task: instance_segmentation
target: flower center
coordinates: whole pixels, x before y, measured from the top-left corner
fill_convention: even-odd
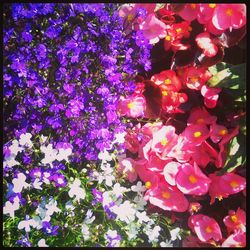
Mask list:
[[[226,13],[228,16],[232,16],[233,12],[233,10],[232,9],[228,9],[227,8]]]
[[[209,4],[210,9],[211,8],[215,8],[216,6],[216,4]]]
[[[176,31],[178,33],[179,33],[183,30],[181,28],[177,28]]]
[[[199,131],[195,131],[197,132],[193,132],[195,133],[193,134],[195,138],[197,138],[201,136],[203,134]]]
[[[209,226],[207,226],[205,230],[207,233],[211,233],[212,231],[211,227]]]
[[[228,132],[228,130],[227,129],[223,129],[219,131],[219,135],[222,135],[223,136],[227,134]]]
[[[199,78],[200,77],[194,76],[190,78],[190,81],[193,83],[198,82]]]
[[[199,118],[198,120],[197,118],[197,123],[200,124],[204,123],[204,119],[203,118]]]
[[[162,95],[165,96],[169,95],[168,94],[167,91],[162,91]]]
[[[129,102],[127,106],[130,110],[131,109],[135,107],[135,104],[132,102],[130,104]]]
[[[165,38],[165,40],[170,41],[171,39],[171,38],[168,34]]]
[[[171,197],[169,196],[171,196],[169,192],[165,191],[162,192],[162,197],[167,199]]]
[[[192,27],[190,26],[188,26],[188,31],[192,31]]]
[[[217,197],[219,201],[223,200],[223,196],[220,195]]]
[[[149,181],[148,180],[145,184],[145,186],[148,190],[152,185],[150,181]]]
[[[168,143],[168,141],[165,137],[161,142],[162,147],[163,146],[166,146]]]
[[[167,79],[163,82],[166,84],[170,84],[171,82],[171,80],[169,79]]]
[[[189,177],[189,181],[193,184],[197,182],[197,178],[193,175],[190,175]]]
[[[231,187],[234,188],[238,187],[239,186],[238,182],[234,181],[231,181],[230,184]]]
[[[233,222],[237,222],[238,220],[238,219],[236,215],[232,215],[231,218],[231,219]]]
[[[127,17],[127,20],[130,21],[133,19],[133,15],[131,14],[130,13]]]
[[[191,8],[194,9],[196,8],[196,4],[190,4]]]

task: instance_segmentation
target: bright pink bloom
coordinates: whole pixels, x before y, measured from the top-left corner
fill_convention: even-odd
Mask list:
[[[125,140],[124,145],[126,149],[133,153],[137,153],[139,149],[140,143],[137,136],[139,132],[137,127],[139,126],[137,126],[132,129],[134,130],[127,130],[127,132],[124,138],[125,138]]]
[[[218,4],[200,4],[199,12],[197,17],[197,21],[202,24],[205,24],[212,19],[213,15],[215,9]]]
[[[207,125],[215,123],[217,119],[217,117],[212,115],[207,111],[205,107],[199,108],[201,107],[196,107],[191,110],[190,115],[187,121],[187,125],[196,124],[205,124]]]
[[[142,31],[145,38],[149,39],[150,44],[154,44],[158,42],[159,42],[160,38],[164,38],[166,35],[166,30],[167,26],[162,22],[158,19],[156,18],[154,13],[150,14],[146,17],[146,19],[140,24],[140,28]]]
[[[222,244],[221,247],[246,247],[246,233],[241,231],[238,231],[228,237]]]
[[[210,34],[208,32],[204,32],[197,35],[195,40],[198,46],[199,47],[203,50],[203,54],[208,57],[213,57],[217,54],[218,50],[218,47],[215,45],[210,37]]]
[[[144,96],[143,95],[133,96],[127,98],[121,97],[119,102],[118,105],[118,110],[121,116],[126,116],[134,118],[142,116],[144,116],[144,112],[146,108],[146,101]]]
[[[135,163],[133,159],[129,158],[124,158],[126,159],[121,159],[120,158],[119,163],[117,168],[118,172],[124,173],[123,174],[131,183],[133,182],[137,179],[137,175],[136,171],[134,167]]]
[[[173,186],[177,185],[176,184],[176,176],[178,172],[181,167],[181,164],[177,162],[172,161],[168,163],[165,166],[163,171],[164,177],[168,184],[172,185]]]
[[[176,176],[176,182],[178,189],[184,193],[185,194],[199,195],[203,195],[207,193],[210,185],[211,181],[200,169],[196,163],[195,164],[195,161],[193,166],[188,163],[183,164],[179,170]]]
[[[174,211],[179,212],[185,212],[188,208],[189,204],[188,201],[183,194],[183,193],[178,190],[175,186],[171,186],[164,180],[160,182],[158,186],[151,191],[149,198],[150,203],[163,209],[164,210]]]
[[[217,143],[224,137],[228,135],[228,130],[225,126],[219,125],[214,123],[214,124],[211,125],[210,130],[210,136],[211,140],[215,143]]]
[[[192,4],[186,4],[184,8],[179,12],[178,11],[178,15],[180,15],[183,19],[187,21],[191,21],[197,18],[197,17],[199,10],[199,4],[194,4],[194,3]]]
[[[207,242],[211,239],[213,239],[216,241],[218,241],[222,239],[222,234],[219,226],[215,219],[212,218],[202,214],[195,214],[197,215],[192,215],[189,217],[188,224],[194,233],[195,232],[199,239],[203,242]]]
[[[142,134],[150,138],[151,139],[154,133],[155,133],[161,129],[163,124],[161,123],[163,122],[157,122],[151,123],[150,122],[146,123],[143,127],[142,125],[141,132]]]
[[[199,202],[190,202],[188,211],[190,211],[188,212],[192,215],[200,210],[202,206],[201,205]]]
[[[170,151],[173,146],[177,141],[178,136],[175,132],[175,127],[171,126],[162,126],[162,128],[160,130],[153,134],[152,143],[151,147],[152,151],[156,152],[157,155],[161,157],[166,157],[167,155]]]
[[[209,177],[212,181],[209,189],[209,194],[211,198],[210,204],[213,204],[215,200],[216,197],[220,200],[227,197],[232,194],[235,194],[245,189],[246,185],[246,180],[245,178],[233,173],[225,173],[225,174],[221,176],[217,176],[216,174],[210,174]]]
[[[166,164],[170,161],[172,160],[168,159],[164,160],[162,159],[158,156],[157,156],[155,152],[151,152],[149,155],[148,159],[148,163],[147,168],[152,171],[154,172],[161,173],[163,170]]]
[[[206,125],[202,124],[194,124],[187,126],[183,132],[182,133],[182,134],[191,145],[197,146],[201,145],[201,143],[205,141],[210,135],[210,133]]]
[[[220,88],[211,88],[205,85],[201,87],[201,93],[204,98],[204,103],[206,107],[210,108],[214,108],[216,105],[219,97],[219,93],[220,93],[222,89]]]
[[[236,231],[241,230],[244,232],[246,231],[246,227],[245,229],[246,223],[246,215],[245,211],[240,208],[238,208],[236,212],[232,210],[229,211],[229,215],[224,218],[223,221],[225,224],[227,228],[229,233],[233,231]]]
[[[225,30],[229,28],[238,29],[242,27],[246,24],[246,5],[244,4],[219,4],[215,10],[213,16],[212,21],[215,27],[220,30]]]

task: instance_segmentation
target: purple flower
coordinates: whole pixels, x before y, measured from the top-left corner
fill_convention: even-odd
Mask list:
[[[37,178],[41,179],[43,174],[41,167],[37,167],[33,169],[32,169],[29,174],[30,176],[33,180]]]
[[[43,232],[44,232],[48,235],[58,235],[57,229],[58,231],[59,226],[55,226],[53,227],[50,222],[45,221],[43,222],[42,223],[43,229],[42,227]]]
[[[62,187],[67,185],[67,181],[64,176],[65,175],[59,174],[55,174],[53,175],[53,179],[54,181],[56,186],[61,187]]]
[[[24,247],[32,247],[32,243],[29,241],[28,237],[26,237],[22,235],[22,236],[21,240],[17,240],[16,243],[17,244],[18,244]]]
[[[95,188],[93,190],[92,188],[92,193],[94,197],[93,202],[92,200],[92,205],[94,205],[98,202],[102,203],[103,201],[103,199],[102,192],[98,190]]]

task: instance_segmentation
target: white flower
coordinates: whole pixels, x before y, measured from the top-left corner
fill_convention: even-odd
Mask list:
[[[66,201],[65,207],[67,210],[72,211],[75,209],[75,208],[72,203],[73,202],[69,201],[67,203]]]
[[[4,169],[6,166],[11,167],[18,165],[20,165],[20,163],[13,158],[9,158],[9,159],[4,161],[3,164]]]
[[[56,156],[58,161],[60,161],[64,160],[68,162],[69,161],[68,158],[72,153],[72,149],[70,148],[65,149],[61,148],[60,148],[57,156]]]
[[[60,210],[57,206],[57,201],[52,198],[47,205],[45,205],[46,210],[47,208],[46,215],[52,216],[54,212],[58,213],[56,212],[61,212],[61,208]]]
[[[33,144],[31,140],[30,140],[32,136],[30,133],[24,133],[26,134],[21,134],[19,141],[19,144],[22,146],[26,146],[30,148],[34,145]]]
[[[154,228],[153,229],[149,228],[146,228],[145,232],[147,235],[150,243],[151,242],[158,242],[159,232],[161,229],[159,226],[154,226]]]
[[[147,202],[145,201],[143,196],[139,195],[137,195],[133,200],[135,203],[135,209],[138,210],[144,210],[144,208],[147,204]]]
[[[139,231],[139,227],[134,223],[130,223],[129,225],[128,223],[128,230],[126,230],[127,236],[128,234],[128,239],[131,240],[135,238],[136,238],[137,235]]]
[[[180,228],[178,227],[170,231],[171,239],[173,241],[175,241],[178,237],[178,239],[182,239],[181,238],[180,234],[179,236]]]
[[[90,234],[89,227],[85,224],[83,224],[81,230],[81,231],[83,235],[84,240],[86,241],[90,238]]]
[[[170,241],[166,240],[166,242],[160,242],[160,246],[163,247],[173,247],[173,243]]]
[[[9,147],[9,151],[10,150],[12,155],[16,156],[18,152],[24,151],[23,150],[23,148],[18,146],[20,145],[19,144],[17,140],[13,140],[12,143],[13,144]]]
[[[41,144],[44,144],[46,141],[48,137],[46,136],[41,135],[40,140]]]
[[[10,216],[10,217],[14,218],[15,216],[15,211],[19,209],[20,208],[19,199],[20,198],[16,197],[14,199],[14,203],[12,203],[9,201],[6,202],[3,208],[3,214],[9,214]]]
[[[117,197],[118,197],[124,193],[125,192],[129,191],[129,189],[124,187],[121,187],[119,183],[116,183],[113,188],[112,193]]]
[[[47,243],[46,245],[45,239],[41,239],[38,243],[38,247],[48,247]]]
[[[33,226],[31,227],[36,227],[36,223],[37,224],[33,219],[27,219],[29,220],[24,220],[19,222],[18,227],[19,230],[24,229],[25,229],[26,232],[30,232],[31,228],[29,227]]]
[[[55,148],[54,150],[52,144],[50,144],[46,147],[47,146],[41,146],[40,148],[41,152],[45,154],[44,160],[43,158],[41,162],[44,164],[50,164],[57,159],[57,154],[58,152]]]
[[[141,223],[144,221],[144,222],[148,222],[150,219],[146,214],[146,212],[145,211],[141,212],[138,211],[137,210],[136,215],[140,224]]]
[[[112,157],[109,152],[105,150],[104,152],[100,152],[98,155],[98,159],[103,160],[101,161],[107,162],[112,161]]]
[[[127,223],[127,224],[133,221],[134,221],[135,217],[136,210],[134,209],[133,204],[128,201],[125,201],[125,202],[119,205],[120,206],[114,205],[116,206],[111,207],[111,211],[115,213],[117,215],[117,219],[118,219]]]
[[[32,185],[34,185],[32,186],[36,189],[42,190],[41,185],[42,185],[42,181],[41,183],[39,178],[36,178]]]
[[[125,142],[125,138],[124,138],[126,134],[126,132],[122,132],[124,133],[118,133],[115,135],[115,139],[113,143],[117,143],[122,144]]]
[[[110,243],[112,247],[119,247],[120,243],[120,236],[118,235],[116,230],[111,230],[109,229],[106,234],[105,237],[106,240]]]
[[[42,228],[42,221],[40,217],[39,216],[35,216],[34,218],[33,216],[34,223],[35,221],[35,226],[34,227],[39,230],[40,229]]]
[[[95,220],[95,216],[92,216],[93,214],[92,210],[90,209],[89,208],[86,214],[86,218],[85,216],[84,223],[86,224],[90,224]]]
[[[80,187],[81,182],[80,181],[79,179],[75,179],[73,183],[69,185],[70,189],[68,193],[71,198],[76,195],[75,200],[79,202],[81,198],[82,199],[85,199],[86,193],[84,189]]]
[[[146,189],[146,188],[143,184],[142,186],[142,182],[140,181],[138,181],[137,184],[132,186],[131,189],[133,192],[141,193],[145,191]]]
[[[26,178],[26,176],[22,173],[18,173],[17,178],[15,178],[12,180],[13,186],[14,184],[13,191],[13,192],[17,193],[21,193],[23,188],[28,188],[30,185],[29,184],[25,182]]]

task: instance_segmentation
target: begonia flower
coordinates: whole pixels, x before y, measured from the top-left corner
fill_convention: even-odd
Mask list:
[[[195,232],[199,239],[203,242],[207,242],[212,239],[213,239],[216,241],[220,241],[222,238],[222,234],[219,226],[215,219],[212,218],[208,216],[201,214],[195,214],[197,215],[192,215],[189,217],[188,224],[194,233]]]
[[[188,208],[190,214],[192,215],[197,212],[202,208],[202,205],[198,202],[190,202],[189,206],[189,210]]]
[[[191,164],[185,163],[182,165],[177,174],[175,180],[176,180],[176,184],[179,190],[183,192],[185,194],[199,195],[203,195],[207,193],[210,185],[211,181],[199,168],[195,161],[193,167]]]
[[[218,143],[222,138],[228,134],[228,130],[225,126],[216,124],[215,123],[211,125],[210,130],[210,136],[211,140],[215,143]]]
[[[161,173],[165,166],[170,160],[171,162],[171,159],[161,159],[155,152],[151,152],[148,157],[148,163],[147,168],[152,171],[154,172]]]
[[[181,167],[181,164],[177,162],[172,161],[168,163],[167,163],[163,170],[164,177],[168,184],[172,185],[173,186],[177,185],[176,184],[176,176],[179,171]]]
[[[236,231],[236,232],[232,234],[226,239],[225,240],[222,244],[221,247],[246,247],[246,233],[241,231]]]
[[[137,179],[137,175],[136,171],[134,167],[134,160],[130,158],[126,158],[119,161],[118,168],[117,167],[118,172],[122,172],[131,183],[133,182]]]
[[[219,93],[220,93],[222,89],[220,88],[212,88],[205,85],[201,87],[201,93],[204,98],[204,103],[206,107],[210,108],[214,108],[216,105],[219,97]]]
[[[198,34],[195,39],[196,42],[199,48],[200,47],[202,50],[204,55],[208,57],[213,57],[217,54],[218,50],[218,47],[215,45],[210,37],[210,34],[208,32],[204,32],[199,34]]]
[[[199,4],[191,3],[193,4],[185,4],[185,6],[182,10],[178,12],[178,15],[182,17],[183,19],[187,21],[191,21],[197,18],[197,17],[199,10]]]
[[[203,3],[199,4],[199,11],[197,17],[197,21],[201,24],[205,24],[209,22],[212,18],[214,13],[215,8],[219,5],[218,4],[212,3],[208,4],[206,3]]]
[[[205,124],[207,125],[215,123],[217,119],[217,117],[212,115],[207,111],[205,107],[199,108],[201,107],[195,107],[197,108],[193,108],[191,111],[187,121],[187,125],[196,124]]]

